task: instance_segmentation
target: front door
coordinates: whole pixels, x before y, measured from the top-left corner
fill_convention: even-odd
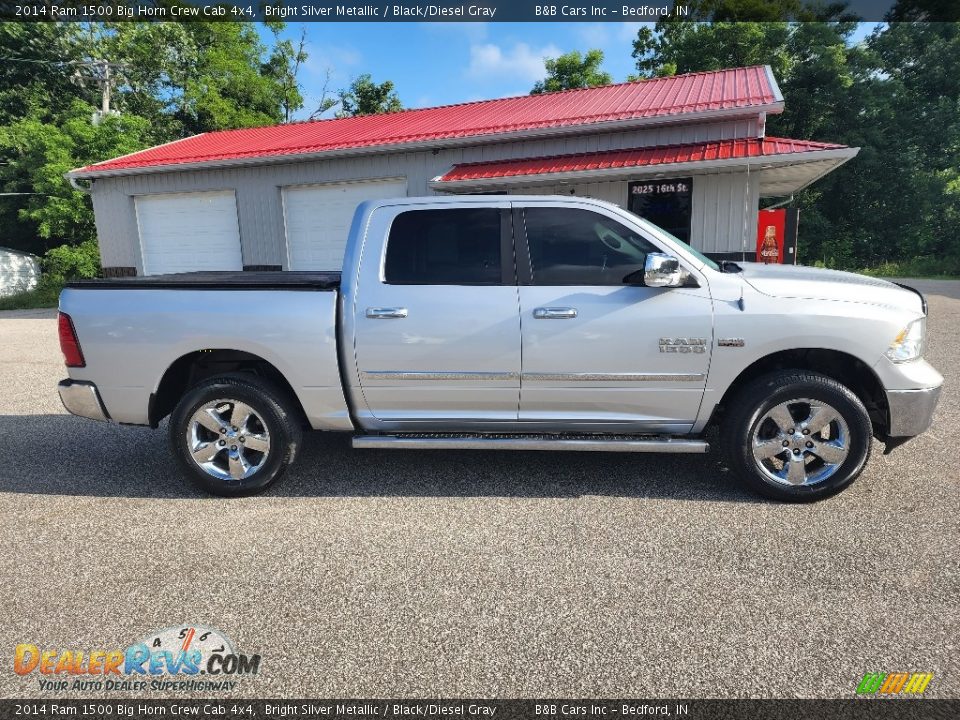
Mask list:
[[[356,363],[365,405],[359,413],[389,426],[418,424],[422,430],[434,423],[445,430],[518,419],[520,372],[520,326],[509,203],[500,207],[450,206],[439,208],[382,207],[374,213],[366,237],[388,237],[382,258],[374,256],[380,245],[364,249],[354,311]]]
[[[624,277],[643,268],[646,253],[669,251],[592,205],[579,208],[529,205],[516,211],[514,223],[525,229],[528,254],[519,253],[522,341],[522,374],[520,420],[556,428],[603,429],[603,425],[616,425],[625,430],[687,432],[695,421],[704,392],[712,342],[712,307],[707,287],[653,288],[624,283]],[[518,248],[523,244],[521,231],[517,231]]]

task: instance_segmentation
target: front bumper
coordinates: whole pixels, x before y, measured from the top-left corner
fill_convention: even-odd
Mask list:
[[[89,382],[67,379],[58,382],[58,391],[62,402],[67,411],[75,415],[101,421],[109,421],[109,416],[101,400],[95,384]]]
[[[921,434],[930,427],[934,410],[940,397],[942,386],[930,388],[909,390],[887,390],[887,397],[889,416],[889,425],[887,435],[891,438],[908,438]]]

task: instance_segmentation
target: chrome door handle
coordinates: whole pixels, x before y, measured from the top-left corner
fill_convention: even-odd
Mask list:
[[[577,317],[577,311],[575,308],[561,307],[542,307],[534,309],[534,319],[572,319]]]
[[[372,319],[401,319],[408,317],[408,310],[405,308],[370,307],[366,309],[366,317]]]

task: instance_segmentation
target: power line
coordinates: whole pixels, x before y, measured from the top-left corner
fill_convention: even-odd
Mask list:
[[[89,61],[74,60],[66,61],[57,61],[22,58],[0,57],[0,61],[9,62],[18,62],[42,64],[57,65],[84,64],[91,62]]]

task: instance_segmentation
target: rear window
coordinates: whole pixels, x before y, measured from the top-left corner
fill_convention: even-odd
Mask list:
[[[467,208],[463,209],[438,209],[406,211],[397,215],[392,224],[388,239],[385,264],[385,281],[389,284],[441,285],[497,285],[501,283],[501,248],[500,211],[495,208]]]

